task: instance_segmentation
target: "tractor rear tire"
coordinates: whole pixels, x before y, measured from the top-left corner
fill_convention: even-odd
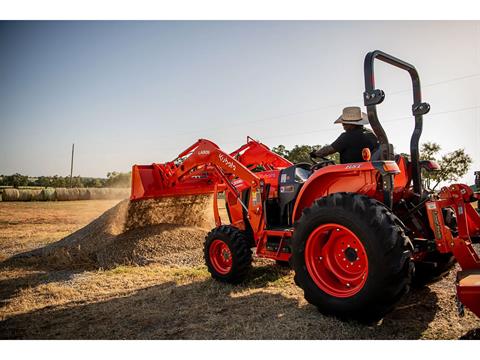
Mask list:
[[[295,283],[303,289],[306,300],[317,307],[324,314],[336,316],[343,319],[352,319],[369,323],[380,319],[393,308],[403,295],[409,291],[413,270],[411,258],[413,248],[400,225],[400,221],[381,203],[364,195],[349,193],[336,193],[316,200],[310,208],[306,208],[295,225],[292,241],[292,253],[291,263],[295,273]]]
[[[240,230],[232,226],[220,226],[215,228],[206,236],[204,246],[204,257],[208,270],[213,278],[222,282],[236,284],[243,281],[251,268],[252,260],[252,252],[250,248],[250,242],[247,236]]]

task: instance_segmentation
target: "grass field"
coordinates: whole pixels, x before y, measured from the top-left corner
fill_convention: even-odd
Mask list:
[[[453,273],[441,281],[424,288],[413,290],[394,311],[376,325],[368,326],[324,316],[304,300],[301,290],[294,285],[292,271],[264,260],[257,260],[248,281],[240,286],[223,285],[211,280],[205,266],[188,267],[168,266],[157,263],[141,266],[120,266],[107,270],[98,270],[50,268],[45,264],[25,265],[8,259],[13,255],[34,249],[56,241],[85,225],[116,203],[116,201],[74,201],[70,202],[0,203],[0,338],[57,339],[456,339],[480,327],[480,320],[468,311],[463,319],[457,315],[455,307]]]

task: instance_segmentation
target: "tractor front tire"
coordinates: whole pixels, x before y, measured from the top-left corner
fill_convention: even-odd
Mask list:
[[[208,270],[213,278],[222,282],[236,284],[242,282],[248,273],[252,263],[252,252],[250,248],[250,242],[246,235],[240,230],[232,226],[220,226],[215,228],[206,236],[204,246],[204,257]]]
[[[413,248],[396,217],[381,203],[364,195],[352,193],[335,193],[315,201],[311,207],[304,209],[300,219],[296,222],[292,240],[292,252],[291,265],[295,272],[295,283],[304,290],[305,299],[318,308],[320,312],[344,319],[352,319],[364,322],[377,321],[392,309],[404,294],[408,292],[413,271],[411,256]]]

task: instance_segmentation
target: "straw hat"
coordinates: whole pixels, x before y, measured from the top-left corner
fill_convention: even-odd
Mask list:
[[[367,115],[361,111],[360,107],[346,107],[345,109],[344,107],[342,114],[334,123],[337,124],[337,123],[357,125],[365,125],[369,123]]]

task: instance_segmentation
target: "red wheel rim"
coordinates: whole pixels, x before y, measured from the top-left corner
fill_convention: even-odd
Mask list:
[[[209,253],[210,261],[215,270],[220,274],[225,275],[229,273],[232,267],[232,255],[230,250],[228,246],[223,240],[215,239],[211,244],[209,249]]]
[[[361,241],[354,233],[344,226],[332,223],[328,223],[320,226],[312,232],[306,242],[305,255],[305,261],[307,270],[315,284],[323,291],[333,296],[341,298],[351,297],[360,291],[363,287],[366,281],[368,273],[368,260],[366,251]]]

